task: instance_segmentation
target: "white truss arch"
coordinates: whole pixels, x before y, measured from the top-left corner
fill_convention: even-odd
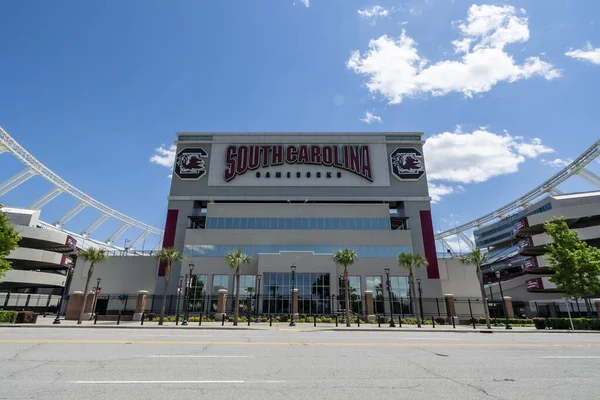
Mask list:
[[[109,207],[101,203],[73,186],[64,180],[41,163],[21,146],[0,126],[0,153],[9,152],[25,165],[26,169],[3,184],[0,185],[0,195],[7,193],[28,179],[36,175],[40,175],[54,185],[54,189],[35,202],[34,205],[40,206],[45,204],[61,193],[66,193],[80,201],[76,207],[70,210],[56,222],[58,228],[63,229],[62,226],[84,208],[88,207],[92,207],[101,212],[102,222],[109,218],[113,218],[121,221],[125,227],[131,227],[138,228],[147,235],[155,235],[162,238],[163,234],[163,230],[151,226],[136,220]],[[93,231],[99,224],[96,220],[97,225],[91,226],[85,230]],[[118,237],[115,233],[110,239],[114,240]],[[123,230],[118,235],[122,234]]]
[[[547,193],[561,193],[557,186],[574,175],[578,175],[587,181],[595,185],[600,185],[600,178],[585,168],[590,163],[600,156],[600,140],[597,140],[595,143],[569,164],[556,174],[543,183],[519,198],[496,210],[476,219],[446,231],[435,234],[435,240],[442,241],[442,239],[461,234],[468,230],[480,227],[512,214],[532,203],[541,196]]]

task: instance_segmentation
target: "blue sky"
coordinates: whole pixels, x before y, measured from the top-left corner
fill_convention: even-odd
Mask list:
[[[162,144],[166,150],[180,131],[423,131],[428,139],[425,159],[437,200],[433,207],[436,230],[467,221],[507,203],[559,171],[551,165],[575,157],[599,138],[600,118],[594,88],[600,88],[600,3],[594,0],[498,1],[476,3],[460,0],[368,1],[332,0],[132,1],[0,2],[0,125],[41,161],[73,185],[115,209],[159,228],[164,224],[169,169],[149,160]],[[35,178],[0,199],[9,205],[26,206],[51,187],[41,179]],[[43,209],[42,218],[51,223],[76,202],[63,194]],[[22,167],[11,155],[0,155],[0,181],[18,172]],[[87,209],[66,227],[79,232],[98,214]],[[565,184],[563,191],[593,189],[577,177]],[[97,231],[98,238],[107,237],[118,225],[113,220]],[[599,174],[600,162],[589,168]]]

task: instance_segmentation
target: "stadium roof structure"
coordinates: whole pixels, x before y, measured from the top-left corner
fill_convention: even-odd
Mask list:
[[[534,203],[542,196],[549,194],[556,196],[564,195],[558,187],[562,183],[573,176],[577,175],[595,187],[600,189],[600,177],[585,167],[600,156],[600,139],[556,174],[544,182],[517,199],[483,216],[451,229],[436,234],[435,239],[443,244],[444,247],[450,248],[446,239],[450,237],[455,236],[466,244],[472,249],[476,247],[470,237],[465,233],[476,228],[480,228],[490,223],[497,222],[504,219],[509,219],[515,214]]]
[[[44,178],[52,184],[53,188],[31,204],[28,208],[36,210],[40,209],[62,193],[66,193],[80,202],[52,224],[46,223],[41,223],[45,229],[56,229],[68,233],[89,243],[94,243],[100,247],[112,250],[123,250],[123,248],[115,245],[116,240],[130,227],[140,230],[139,236],[130,243],[129,248],[134,249],[138,246],[151,234],[159,237],[157,248],[162,245],[163,230],[156,228],[130,217],[111,208],[96,200],[67,182],[40,162],[7,133],[4,129],[0,126],[0,153],[8,152],[25,165],[25,169],[6,181],[0,184],[0,196],[4,195],[36,175]],[[64,226],[86,207],[91,207],[101,212],[100,216],[79,234],[66,230]],[[122,223],[118,229],[104,241],[96,240],[91,238],[92,233],[102,224],[110,218],[118,220]]]

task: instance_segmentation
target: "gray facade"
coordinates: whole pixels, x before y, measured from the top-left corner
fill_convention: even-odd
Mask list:
[[[248,285],[256,284],[256,275],[262,275],[261,295],[274,286],[265,281],[290,272],[290,265],[295,264],[299,282],[310,275],[319,279],[320,294],[339,295],[338,277],[344,270],[332,260],[332,252],[345,247],[358,251],[358,260],[348,270],[357,291],[372,290],[377,277],[385,279],[384,268],[389,267],[391,276],[402,278],[397,285],[402,286],[408,273],[397,265],[396,256],[401,252],[414,252],[424,255],[430,264],[418,272],[425,297],[442,297],[442,290],[435,249],[426,174],[422,151],[422,133],[316,133],[264,134],[178,133],[177,153],[171,187],[163,247],[175,247],[185,254],[184,262],[173,264],[168,292],[175,295],[180,276],[186,275],[190,263],[194,264],[194,275],[201,275],[208,293],[221,286],[233,293],[234,277],[224,258],[227,251],[239,248],[252,257],[252,263],[242,267],[242,274],[250,276]],[[162,293],[164,268],[159,267],[155,293]],[[321,285],[326,278],[329,284]]]

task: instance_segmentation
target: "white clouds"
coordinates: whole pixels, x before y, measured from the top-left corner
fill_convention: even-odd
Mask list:
[[[589,41],[584,48],[576,50],[571,50],[565,53],[566,56],[576,59],[588,61],[594,64],[600,65],[600,47],[594,49],[592,45]]]
[[[571,159],[565,160],[558,158],[557,158],[553,160],[549,160],[543,159],[541,160],[542,164],[549,166],[553,168],[561,169],[565,167],[573,161]]]
[[[300,0],[300,1],[304,6],[308,8],[309,6],[310,8],[310,0]]]
[[[446,132],[432,136],[426,140],[424,148],[428,179],[432,181],[441,181],[463,183],[477,183],[486,181],[493,177],[517,172],[519,165],[529,158],[534,158],[542,154],[553,153],[553,149],[543,145],[538,138],[526,143],[521,137],[512,136],[507,133],[501,135],[481,129],[470,133],[464,133],[460,131]]]
[[[151,162],[155,163],[164,167],[172,168],[174,164],[176,149],[176,145],[172,145],[167,148],[165,148],[163,144],[155,150],[157,154],[153,155],[150,159]]]
[[[368,124],[370,124],[374,121],[381,123],[382,121],[381,117],[375,115],[367,111],[365,114],[365,118],[361,119],[360,120]]]
[[[436,203],[440,201],[443,195],[444,196],[452,193],[455,191],[452,187],[444,185],[440,185],[433,183],[429,182],[428,184],[429,190],[429,194],[432,200],[431,201],[432,203]]]
[[[388,99],[390,103],[401,103],[404,97],[415,97],[428,94],[435,96],[441,96],[453,92],[461,93],[467,97],[486,92],[499,82],[513,82],[535,76],[541,76],[549,80],[560,76],[560,72],[551,65],[537,57],[529,57],[522,64],[518,64],[505,50],[505,46],[512,43],[524,42],[529,39],[528,22],[523,10],[518,11],[512,6],[473,5],[469,9],[466,21],[459,21],[460,39],[452,42],[456,53],[461,55],[460,60],[447,60],[431,64],[426,58],[419,54],[416,42],[403,31],[400,37],[396,39],[384,35],[369,42],[369,49],[363,53],[354,50],[346,64],[347,68],[368,78],[366,85],[372,93],[378,93]]]
[[[370,18],[385,17],[389,15],[389,10],[381,6],[377,5],[369,9],[360,10],[356,10],[361,17],[369,19]]]

